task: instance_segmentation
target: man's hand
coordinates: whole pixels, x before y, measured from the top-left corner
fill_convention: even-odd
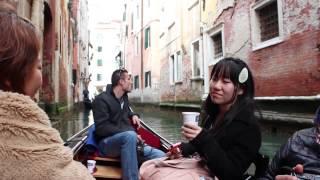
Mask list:
[[[142,135],[137,135],[137,142],[140,142],[138,141],[143,142],[144,142],[144,141],[141,136]]]
[[[131,119],[133,127],[136,127],[134,128],[139,129],[141,126],[140,122],[141,120],[137,115],[133,115]]]
[[[191,140],[195,138],[202,130],[202,128],[197,125],[191,124],[184,124],[182,127],[182,133],[185,137],[186,139]]]
[[[298,180],[298,178],[294,176],[288,175],[279,175],[274,179],[279,180]],[[301,164],[297,164],[292,170],[297,174],[302,174],[303,172],[303,166]]]

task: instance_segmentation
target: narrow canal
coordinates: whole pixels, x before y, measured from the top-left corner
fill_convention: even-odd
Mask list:
[[[143,107],[136,107],[134,108],[136,112],[140,113],[142,119],[151,127],[157,132],[164,137],[173,143],[181,141],[185,141],[182,137],[180,131],[181,131],[182,121],[181,110],[175,110],[150,106],[145,106]],[[261,122],[262,136],[262,141],[261,153],[268,155],[272,158],[276,151],[287,139],[293,132],[299,129],[305,128],[305,126],[297,125],[291,126],[287,124],[278,124]],[[61,137],[65,140],[67,139],[77,132],[81,130],[89,124],[93,123],[92,111],[84,111],[80,109],[74,109],[73,111],[67,112],[59,116],[51,117],[52,121],[52,125],[61,132]]]

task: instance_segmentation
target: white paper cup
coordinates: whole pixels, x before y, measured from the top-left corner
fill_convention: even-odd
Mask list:
[[[94,160],[87,160],[87,167],[89,171],[91,174],[94,173],[95,165],[96,165],[96,161]]]
[[[182,112],[183,118],[183,124],[189,124],[198,125],[200,113],[198,112]]]

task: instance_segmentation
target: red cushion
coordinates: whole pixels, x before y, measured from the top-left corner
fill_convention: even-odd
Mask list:
[[[149,131],[142,127],[140,127],[137,131],[137,132],[142,138],[145,142],[147,144],[155,148],[160,148],[161,146],[160,138],[155,135]]]

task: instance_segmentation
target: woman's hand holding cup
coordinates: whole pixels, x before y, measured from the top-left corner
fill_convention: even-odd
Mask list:
[[[198,126],[199,119],[200,113],[198,112],[182,112],[183,120],[182,133],[185,138],[190,141],[191,140],[193,139],[201,132],[202,128]]]
[[[186,125],[185,123],[182,127],[182,133],[186,139],[190,141],[191,140],[195,138],[202,130],[202,128],[197,125],[193,124],[186,123]]]

